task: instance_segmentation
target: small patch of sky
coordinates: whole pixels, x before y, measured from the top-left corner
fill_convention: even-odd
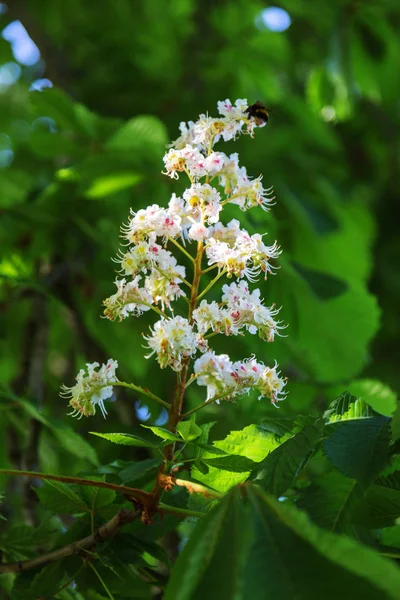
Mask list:
[[[8,24],[2,31],[2,37],[6,40],[10,42],[15,59],[21,64],[25,66],[30,66],[36,64],[40,59],[40,51],[29,35],[27,31],[20,21],[16,20]]]
[[[261,30],[268,30],[272,32],[283,32],[287,30],[291,24],[291,18],[288,12],[280,7],[274,6],[270,6],[263,9],[256,18],[255,23],[256,27]]]

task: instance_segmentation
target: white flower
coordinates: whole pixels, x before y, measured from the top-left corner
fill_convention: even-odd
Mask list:
[[[127,225],[121,228],[124,237],[131,243],[138,243],[139,241],[157,236],[165,238],[179,236],[182,232],[180,215],[172,214],[166,209],[155,204],[137,212],[131,211],[132,216]]]
[[[225,269],[230,276],[234,275],[239,278],[245,277],[251,281],[255,281],[260,272],[268,273],[272,273],[272,267],[269,261],[279,256],[280,250],[276,243],[272,246],[268,247],[263,244],[261,235],[257,234],[250,236],[246,230],[240,230],[238,221],[233,220],[226,227],[218,223],[211,229],[210,235],[207,245],[206,252],[210,266],[215,264],[221,269]]]
[[[206,300],[202,300],[198,308],[193,313],[193,317],[197,325],[199,332],[204,334],[211,329],[213,331],[227,335],[238,335],[240,327],[239,322],[234,313],[231,309],[226,309],[222,308],[214,301],[209,304]]]
[[[139,316],[144,312],[150,309],[152,302],[152,296],[144,289],[139,287],[139,282],[142,276],[136,276],[133,280],[127,283],[125,279],[116,280],[117,292],[103,302],[105,306],[104,315],[109,319],[113,321],[117,319],[121,321],[131,313],[135,316]]]
[[[73,387],[62,386],[61,396],[70,398],[69,404],[73,409],[72,415],[81,417],[94,415],[96,411],[96,405],[99,405],[101,412],[105,418],[107,412],[104,406],[104,400],[112,397],[113,393],[112,383],[116,382],[117,378],[115,372],[118,367],[117,361],[109,359],[107,364],[102,364],[98,371],[95,370],[100,366],[97,362],[91,364],[87,363],[87,376],[82,368],[76,378],[76,383]]]
[[[187,211],[194,220],[202,220],[203,218],[209,223],[218,223],[219,214],[222,209],[221,201],[221,197],[217,189],[207,184],[195,183],[183,193],[183,197],[187,204]]]
[[[170,319],[162,319],[155,323],[154,328],[149,336],[144,336],[151,351],[147,358],[157,353],[157,359],[162,369],[169,365],[175,371],[181,371],[187,358],[191,357],[196,353],[199,340],[199,336],[193,330],[187,319],[179,316]]]
[[[269,308],[264,306],[260,297],[261,293],[259,289],[255,289],[250,294],[246,280],[242,280],[238,283],[223,286],[223,293],[222,300],[226,305],[232,317],[236,319],[239,331],[243,326],[252,334],[259,333],[260,337],[269,342],[273,341],[275,335],[280,335],[279,330],[283,328],[282,323],[273,319],[279,313],[279,309],[275,309],[273,305]]]
[[[205,160],[205,167],[209,175],[214,175],[218,173],[223,169],[226,159],[226,155],[222,152],[212,152]]]
[[[163,158],[166,170],[164,174],[176,179],[179,177],[178,173],[187,170],[193,179],[197,179],[206,175],[207,171],[205,167],[205,156],[199,151],[197,147],[187,144],[183,149],[179,150],[173,148],[169,150]]]
[[[217,355],[211,351],[206,353],[194,362],[194,372],[197,377],[197,384],[201,386],[207,386],[207,400],[215,397],[224,395],[229,390],[233,391],[236,382],[232,379],[232,363],[226,354]]]
[[[253,180],[249,180],[246,176],[246,178],[237,177],[236,186],[232,193],[232,197],[228,198],[229,202],[239,205],[242,210],[247,210],[255,206],[260,206],[265,211],[269,210],[269,207],[274,204],[273,188],[272,187],[265,189],[261,183],[262,178],[261,176]]]
[[[200,223],[194,223],[190,228],[188,232],[188,236],[191,240],[198,241],[204,241],[209,235],[209,231],[205,225],[203,223],[199,222]]]
[[[169,306],[171,301],[177,300],[180,297],[185,295],[184,291],[179,287],[185,277],[185,267],[178,265],[176,266],[168,266],[163,269],[155,269],[149,276],[145,278],[145,288],[151,297],[154,303],[161,303],[163,310],[166,305]]]
[[[287,394],[283,391],[287,380],[280,377],[280,373],[277,368],[278,366],[276,362],[273,368],[265,367],[262,373],[260,380],[258,381],[257,388],[260,393],[259,399],[263,397],[269,397],[273,404],[284,399]]]

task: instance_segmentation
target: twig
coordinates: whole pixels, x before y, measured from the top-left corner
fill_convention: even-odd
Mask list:
[[[66,476],[62,476],[17,470],[10,470],[0,469],[0,475],[13,475],[29,477],[34,479],[38,479],[58,481],[65,483],[93,487],[110,489],[123,494],[137,500],[145,506],[149,503],[152,494],[139,489],[100,481],[75,477]]]
[[[8,563],[0,565],[0,574],[11,573],[17,573],[29,570],[60,559],[77,554],[86,549],[91,548],[97,544],[102,543],[113,536],[120,528],[140,517],[140,511],[135,511],[124,508],[122,508],[113,518],[103,525],[90,535],[80,540],[62,547],[56,550],[31,559],[14,563]]]

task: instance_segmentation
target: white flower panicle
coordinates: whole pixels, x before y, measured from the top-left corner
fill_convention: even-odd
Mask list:
[[[112,397],[113,393],[112,383],[118,382],[115,372],[118,367],[118,362],[111,359],[110,358],[106,364],[102,364],[99,370],[95,370],[100,366],[97,362],[87,364],[87,375],[82,368],[76,378],[76,384],[71,387],[62,386],[61,395],[67,398],[70,398],[69,405],[73,408],[72,415],[81,417],[94,415],[96,411],[96,406],[98,405],[104,417],[108,414],[104,406],[104,400]]]
[[[124,245],[115,260],[119,265],[120,278],[115,281],[117,291],[104,301],[104,316],[111,320],[121,321],[130,316],[137,317],[150,310],[156,312],[159,319],[144,337],[149,350],[146,359],[154,355],[161,368],[169,367],[185,379],[190,370],[190,362],[195,359],[193,376],[199,385],[207,387],[207,400],[234,399],[254,389],[259,392],[259,397],[269,397],[274,404],[284,398],[285,379],[281,378],[277,366],[268,367],[251,357],[242,361],[232,362],[227,354],[216,355],[208,346],[208,339],[217,334],[228,336],[256,334],[264,341],[271,342],[280,334],[284,325],[276,318],[280,309],[265,306],[259,289],[249,289],[249,283],[273,273],[276,268],[273,263],[280,256],[280,249],[276,242],[268,246],[264,242],[264,235],[250,233],[235,218],[225,224],[219,220],[224,208],[228,203],[243,211],[258,207],[269,210],[274,200],[272,188],[262,186],[262,175],[251,179],[236,153],[228,155],[213,148],[217,142],[234,140],[242,133],[253,136],[255,129],[266,124],[252,116],[246,99],[240,99],[232,103],[228,99],[217,103],[219,116],[200,115],[197,121],[180,124],[180,137],[171,144],[164,157],[164,174],[174,180],[186,175],[190,182],[180,198],[173,193],[166,208],[153,203],[146,208],[130,212],[128,223],[121,228]],[[111,382],[115,380],[115,362],[111,360],[96,372],[97,364],[88,365],[88,374],[80,370],[75,387],[63,389],[63,394],[68,396],[75,415],[93,415],[97,404],[105,415],[104,400],[112,396]],[[234,282],[223,285],[220,301],[203,298],[223,275]],[[179,303],[176,315],[173,305],[180,297],[186,301],[187,319],[179,314],[185,303]],[[208,270],[216,275],[205,284],[199,280]],[[177,252],[189,264],[189,269],[177,262]],[[192,243],[198,247],[194,252],[189,248]]]

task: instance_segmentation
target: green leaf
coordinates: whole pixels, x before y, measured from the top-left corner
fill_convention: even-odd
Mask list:
[[[353,478],[365,485],[370,484],[378,474],[388,460],[390,447],[390,435],[389,418],[381,416],[376,417],[350,420],[330,425],[328,430],[333,432],[323,443],[324,452],[330,462],[347,477]]]
[[[400,571],[396,565],[380,557],[377,553],[347,537],[325,531],[312,524],[304,513],[286,503],[279,502],[256,488],[249,487],[249,494],[256,516],[254,541],[248,557],[245,574],[245,588],[247,597],[257,600],[269,597],[279,600],[294,598],[301,600],[336,600],[341,597],[356,598],[368,598],[368,600],[378,600],[382,598],[397,598],[400,580]]]
[[[122,482],[126,483],[135,481],[138,486],[140,481],[142,485],[146,482],[151,481],[156,474],[159,467],[161,463],[160,459],[147,459],[142,461],[134,463],[120,471],[118,475]]]
[[[273,433],[279,437],[283,437],[283,436],[291,433],[294,426],[294,422],[292,419],[285,417],[269,417],[266,419],[264,419],[258,427],[260,431],[264,431]]]
[[[218,451],[223,452],[228,455],[243,456],[253,461],[258,462],[264,458],[274,449],[279,445],[275,435],[269,432],[261,431],[257,425],[250,425],[241,430],[233,431],[223,440],[215,441],[213,450],[205,450],[201,460],[209,459],[213,459]],[[235,485],[241,483],[247,479],[251,471],[241,472],[241,473],[223,470],[210,466],[207,474],[203,473],[193,465],[192,470],[192,477],[209,487],[222,492],[226,491]]]
[[[320,526],[333,532],[346,533],[350,535],[354,535],[354,526],[353,519],[361,505],[363,501],[363,495],[362,488],[356,480],[345,477],[338,472],[333,471],[319,478],[305,490],[302,497],[298,503],[299,508],[306,510],[313,522]]]
[[[265,489],[274,494],[279,496],[291,486],[295,477],[301,469],[320,440],[323,424],[322,420],[315,424],[307,426],[299,432],[279,446],[264,459],[252,473],[250,479],[260,485]]]
[[[91,434],[107,440],[116,444],[128,446],[155,448],[158,447],[144,439],[134,435],[125,433],[108,433],[88,432]]]
[[[142,424],[142,427],[149,429],[156,435],[164,440],[174,441],[178,441],[181,442],[182,440],[181,438],[170,431],[169,430],[162,427],[154,426],[147,426]]]
[[[367,490],[366,497],[366,515],[367,523],[370,527],[375,529],[389,526],[394,524],[395,520],[400,517],[400,491],[386,486],[374,484]]]
[[[279,502],[253,485],[246,485],[244,499],[239,488],[235,488],[214,508],[209,511],[196,525],[188,541],[173,567],[170,580],[165,593],[165,600],[202,600],[206,598],[220,598],[224,600],[262,600],[266,598],[306,600],[336,600],[341,597],[356,598],[368,598],[368,600],[397,599],[400,582],[400,571],[396,565],[381,557],[377,553],[349,538],[323,530],[312,524],[305,513],[286,503]]]
[[[142,176],[140,174],[129,172],[121,172],[117,173],[111,173],[97,177],[85,191],[85,196],[94,199],[103,198],[107,196],[132,187],[138,184],[142,180]]]
[[[168,140],[166,128],[162,122],[154,116],[141,115],[131,119],[123,124],[109,140],[106,145],[107,149],[114,151],[145,152],[146,156],[155,152],[162,153]]]
[[[108,506],[113,503],[116,497],[116,492],[105,488],[86,486],[79,486],[79,493],[82,498],[86,503],[89,509],[94,513],[100,509]],[[102,477],[86,477],[94,481],[98,481],[105,482],[105,476]]]
[[[316,297],[322,300],[327,300],[343,294],[348,291],[348,284],[343,280],[323,272],[308,268],[293,261],[292,265],[294,268],[308,284]]]
[[[198,438],[202,435],[202,430],[195,422],[194,418],[187,421],[180,421],[177,426],[177,430],[180,435],[184,441],[189,442],[187,441],[192,441]]]
[[[44,481],[43,486],[39,488],[35,488],[35,491],[43,505],[50,510],[58,514],[62,514],[66,513],[73,514],[77,514],[88,511],[88,508],[85,502],[68,486],[62,482],[54,481]]]
[[[210,466],[218,469],[240,473],[244,472],[248,473],[252,471],[258,464],[246,457],[237,455],[228,455],[226,456],[222,456],[210,458],[202,458],[203,462]]]
[[[33,527],[26,525],[14,525],[7,529],[2,536],[1,544],[3,549],[6,549],[8,560],[16,561],[25,559],[31,556],[35,547],[35,536],[36,532]]]
[[[32,582],[31,589],[40,597],[48,598],[55,594],[62,586],[65,579],[65,568],[62,560],[51,563],[43,568],[40,572],[36,574]]]
[[[205,598],[236,599],[242,598],[244,563],[249,540],[248,535],[250,528],[249,513],[243,508],[239,493],[235,490],[217,506],[206,514],[196,526],[190,538],[173,567],[171,577],[166,589],[165,600],[201,600]]]
[[[352,382],[348,387],[349,392],[367,402],[376,412],[389,417],[395,412],[397,404],[397,396],[395,392],[390,389],[390,387],[376,380],[368,379],[360,379]]]
[[[348,392],[343,392],[329,404],[328,409],[324,413],[324,418],[329,421],[333,421],[342,420],[343,417],[348,414],[353,404],[357,401],[357,397],[352,395]]]
[[[200,436],[197,439],[195,449],[196,457],[200,459],[204,451],[203,449],[203,445],[207,445],[210,431],[212,427],[216,424],[216,420],[211,422],[205,423],[199,426],[202,432]]]
[[[397,403],[397,407],[393,415],[393,417],[391,423],[391,428],[393,440],[396,441],[400,439],[400,403]]]

